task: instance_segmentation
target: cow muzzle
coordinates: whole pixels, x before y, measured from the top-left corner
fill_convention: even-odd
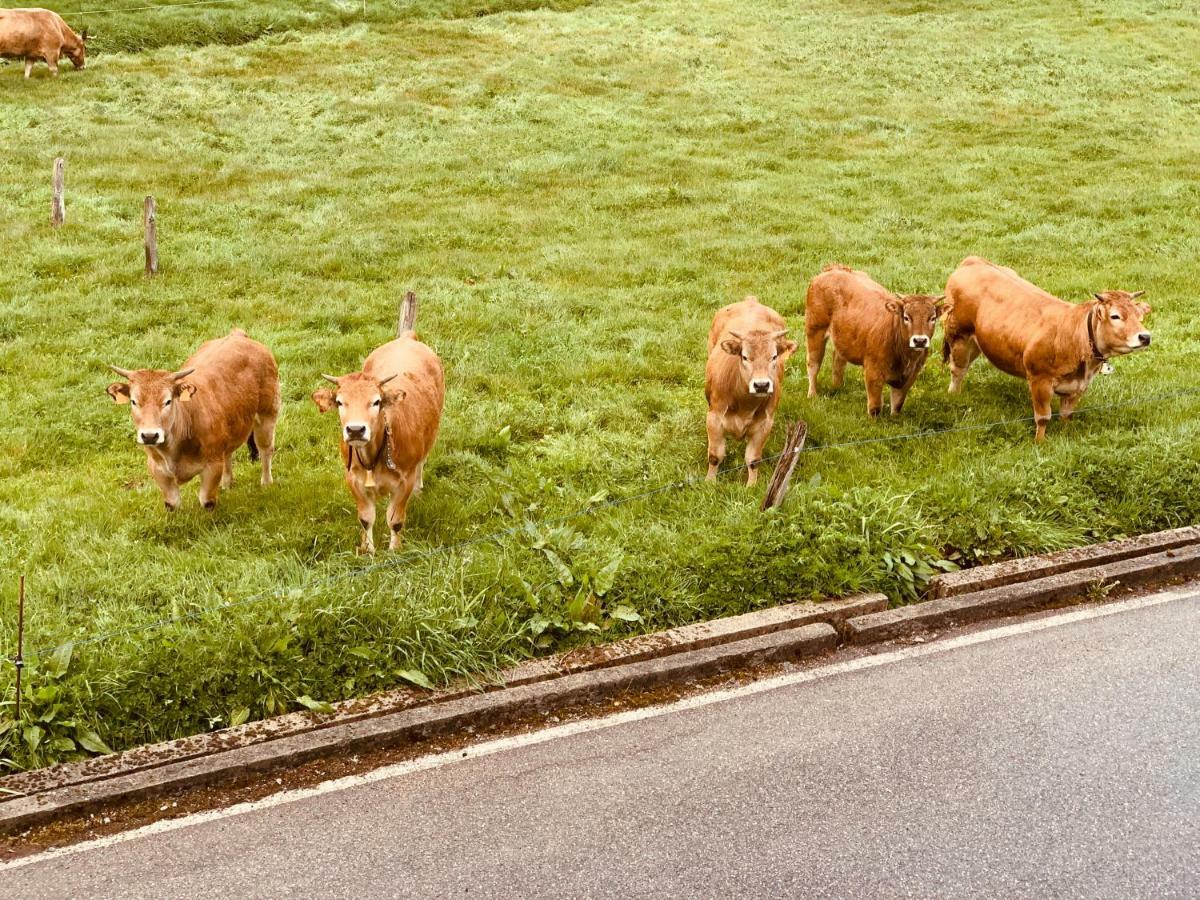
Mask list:
[[[910,349],[919,350],[927,350],[930,345],[930,338],[925,335],[914,335],[910,337],[909,344]]]
[[[1151,344],[1151,340],[1152,336],[1150,332],[1144,332],[1137,333],[1131,344],[1135,349],[1147,347]]]
[[[774,389],[774,384],[772,379],[752,379],[749,386],[751,395],[769,395],[773,393]]]
[[[361,444],[370,441],[370,426],[364,423],[347,423],[344,427],[344,437],[347,443],[354,444]]]
[[[165,437],[162,429],[151,429],[149,430],[139,430],[137,434],[137,442],[145,446],[157,446],[165,443]]]

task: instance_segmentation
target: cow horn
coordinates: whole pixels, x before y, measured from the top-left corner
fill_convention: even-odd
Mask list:
[[[109,365],[109,368],[117,374],[126,379],[131,379],[134,371],[121,368],[113,365]]]
[[[1130,294],[1130,299],[1136,299],[1146,293],[1145,290],[1138,290]]]
[[[171,376],[172,380],[177,381],[181,380],[194,372],[195,367],[175,372]]]
[[[789,328],[784,328],[784,329],[774,332],[769,335],[770,339],[777,339],[787,335],[790,330]]]
[[[731,337],[739,341],[743,341],[744,339],[742,335],[734,331],[730,330],[728,333]]]
[[[381,387],[391,381],[395,378],[398,377],[399,373],[395,373],[381,380],[377,383]]]
[[[1096,300],[1102,303],[1107,303],[1108,301],[1106,297],[1102,293],[1093,292],[1092,295]]]
[[[322,373],[321,377],[327,381],[335,385],[339,385],[339,378],[337,377]]]

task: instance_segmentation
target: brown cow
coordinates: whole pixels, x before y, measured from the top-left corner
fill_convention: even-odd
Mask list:
[[[52,74],[58,76],[58,60],[65,54],[78,70],[85,66],[87,31],[77,35],[57,13],[42,8],[20,8],[16,9],[0,9],[0,58],[23,58],[25,62],[24,77],[29,78],[35,61],[41,59],[46,62]]]
[[[1151,345],[1151,333],[1143,328],[1142,320],[1150,311],[1150,305],[1135,300],[1145,292],[1107,291],[1093,294],[1094,300],[1081,304],[1070,304],[1031,284],[1013,271],[978,257],[966,257],[947,283],[948,310],[942,359],[950,361],[952,378],[949,391],[957,394],[972,362],[981,353],[1001,371],[1028,380],[1036,425],[1035,441],[1043,441],[1052,413],[1051,398],[1060,396],[1060,417],[1067,422],[1091,381],[1110,357],[1128,354]]]
[[[149,470],[161,490],[167,510],[176,510],[180,501],[179,486],[201,475],[199,499],[204,509],[214,509],[220,489],[233,486],[232,454],[241,444],[247,444],[252,459],[262,458],[262,485],[271,485],[275,427],[280,407],[280,390],[276,362],[269,350],[236,328],[227,337],[203,343],[179,371],[112,369],[128,381],[110,384],[106,391],[116,404],[130,403],[136,440],[145,450]]]
[[[811,281],[807,296],[805,318],[807,345],[809,398],[817,396],[817,378],[824,358],[827,336],[833,341],[832,384],[835,389],[841,387],[847,362],[863,366],[869,416],[879,416],[882,405],[882,389],[885,382],[890,388],[890,407],[893,414],[899,413],[911,388],[927,359],[943,298],[924,295],[896,296],[862,272],[837,264],[828,266]]]
[[[398,338],[372,351],[358,372],[337,377],[322,375],[337,387],[314,391],[311,398],[322,413],[337,406],[341,425],[341,453],[346,483],[355,500],[362,532],[359,553],[372,554],[375,550],[373,533],[377,492],[386,492],[391,498],[386,512],[391,532],[389,550],[399,549],[409,498],[423,486],[423,466],[437,437],[445,394],[442,364],[436,353],[418,339],[410,327],[415,314],[409,300]]]
[[[708,481],[714,481],[726,452],[726,434],[746,441],[745,459],[748,470],[747,486],[756,484],[764,446],[773,428],[775,412],[780,401],[786,361],[796,349],[797,343],[784,339],[788,329],[782,316],[773,309],[760,303],[756,297],[749,296],[742,301],[723,307],[716,314],[709,334],[705,392],[709,408],[707,419],[708,443]]]

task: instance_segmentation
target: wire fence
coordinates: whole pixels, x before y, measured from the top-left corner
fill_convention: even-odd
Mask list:
[[[28,651],[24,654],[25,660],[50,655],[68,645],[75,647],[99,644],[113,639],[152,632],[172,625],[195,621],[233,609],[320,589],[348,580],[364,577],[408,563],[424,561],[457,553],[474,546],[513,537],[526,530],[526,522],[465,540],[424,550],[406,551],[371,564],[345,570],[305,582],[295,587],[275,587],[243,598],[134,626],[114,630]],[[1027,416],[982,423],[976,423],[807,446],[795,451],[804,455],[884,443],[930,439],[950,435],[1034,423],[1034,417]],[[563,515],[542,520],[535,524],[543,528],[550,528],[669,492],[685,489],[705,482],[705,475],[695,474],[625,496],[587,504]],[[1200,396],[1200,387],[1151,394],[1135,400],[1116,401],[1075,410],[1076,417],[1120,409],[1144,406],[1180,398]],[[748,463],[726,467],[721,473],[726,476],[746,471]],[[759,465],[776,462],[785,455],[781,453],[762,458]],[[6,656],[5,661],[15,665],[16,657]]]

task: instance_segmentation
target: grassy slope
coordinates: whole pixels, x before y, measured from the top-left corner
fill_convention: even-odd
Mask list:
[[[785,511],[765,522],[738,481],[659,494],[558,527],[442,553],[457,542],[573,511],[599,491],[621,498],[704,470],[703,343],[712,309],[752,290],[800,324],[805,284],[824,261],[844,260],[902,291],[937,291],[963,254],[988,254],[1071,300],[1108,286],[1148,290],[1157,345],[1093,386],[1083,408],[1191,386],[1197,343],[1192,292],[1200,274],[1198,72],[1186,10],[1147,2],[1079,3],[1055,12],[1040,3],[714,2],[605,2],[582,8],[278,34],[241,47],[163,48],[135,55],[99,55],[85,72],[21,83],[17,66],[0,67],[0,130],[11,137],[0,159],[0,370],[0,562],[4,652],[12,652],[13,573],[31,573],[30,643],[38,646],[195,612],[194,620],[77,649],[69,672],[36,708],[92,723],[116,747],[294,707],[296,695],[335,699],[393,684],[410,668],[440,680],[580,637],[575,621],[617,632],[750,608],[782,597],[882,588],[901,599],[946,555],[968,562],[1197,520],[1200,501],[1194,398],[1087,416],[1037,449],[1026,425],[808,455]],[[108,403],[104,364],[175,366],[199,342],[238,324],[269,344],[281,362],[285,401],[274,487],[264,495],[246,461],[215,515],[201,514],[189,484],[181,513],[165,516],[122,409]],[[409,548],[434,554],[354,578],[355,514],[337,471],[335,425],[306,401],[321,371],[347,371],[389,334],[403,289],[422,294],[419,328],[447,362],[449,396],[443,432],[410,515]],[[978,364],[960,397],[946,396],[947,374],[931,363],[900,421],[866,421],[860,371],[840,394],[807,402],[798,359],[782,404],[783,418],[809,421],[810,446],[1030,415],[1025,385]],[[149,283],[140,276],[140,199],[158,196],[164,277]],[[68,157],[68,227],[55,234],[47,223],[49,172],[56,153]],[[10,740],[6,753],[24,765],[63,755]],[[287,594],[214,615],[211,606],[282,588]],[[577,581],[604,583],[618,558],[614,587],[599,603]],[[646,620],[629,626],[609,615],[623,603]]]

